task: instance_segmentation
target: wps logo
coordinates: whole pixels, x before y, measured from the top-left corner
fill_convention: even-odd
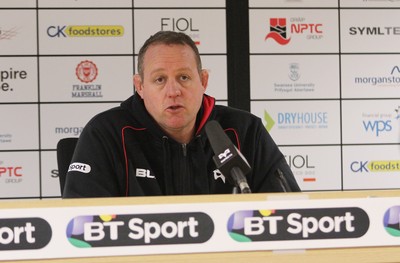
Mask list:
[[[365,131],[374,133],[376,137],[378,137],[384,132],[391,132],[393,129],[392,122],[393,118],[397,122],[400,118],[399,112],[400,106],[396,106],[398,107],[394,109],[394,113],[382,113],[370,114],[364,113],[361,115],[365,118],[371,118],[371,120],[365,120],[362,122]]]
[[[369,228],[369,218],[365,211],[360,208],[354,207],[346,208],[332,208],[310,209],[269,210],[254,210],[240,211],[233,214],[229,219],[227,229],[229,234],[233,240],[240,242],[251,242],[266,241],[289,240],[324,239],[358,238],[364,235]]]
[[[47,29],[47,35],[52,38],[57,37],[120,37],[124,35],[124,27],[120,25],[78,25],[74,26],[49,26]]]
[[[87,164],[76,162],[71,164],[70,165],[68,171],[68,172],[73,171],[75,171],[85,173],[89,173],[91,170],[91,166]]]
[[[96,247],[125,246],[146,245],[175,244],[184,244],[203,243],[209,240],[213,234],[214,230],[214,224],[211,218],[206,214],[199,212],[191,213],[174,213],[152,214],[115,215],[89,216],[79,216],[72,219],[67,226],[66,234],[69,241],[72,245],[79,248]]]
[[[363,121],[363,126],[366,132],[370,131],[374,133],[376,137],[379,137],[380,136],[382,132],[388,132],[392,131],[392,127],[391,120],[372,120],[368,121]]]
[[[383,222],[385,229],[391,236],[400,237],[400,206],[394,206],[389,209],[386,212],[384,216]]]
[[[50,226],[48,222],[41,218],[10,218],[8,219],[0,219],[0,251],[11,250],[36,249],[40,249],[46,246],[50,242],[52,235],[52,231]]]

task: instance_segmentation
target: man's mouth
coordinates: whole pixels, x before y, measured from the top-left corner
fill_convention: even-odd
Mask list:
[[[168,109],[175,110],[182,108],[181,106],[177,105],[173,105],[169,107],[168,108]]]

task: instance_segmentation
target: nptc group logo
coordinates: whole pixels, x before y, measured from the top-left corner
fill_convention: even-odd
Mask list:
[[[288,32],[292,35],[303,36],[307,40],[319,40],[323,39],[324,33],[322,29],[323,28],[323,24],[319,22],[313,22],[315,21],[308,22],[308,19],[305,17],[289,17],[290,25],[287,25],[287,18],[270,18],[270,32],[266,36],[264,40],[271,38],[281,45],[287,45],[291,41],[291,37],[288,36]]]
[[[273,39],[277,42],[282,45],[286,45],[290,42],[290,38],[287,38],[287,33],[286,18],[270,18],[270,31],[265,38],[266,41],[269,37]]]

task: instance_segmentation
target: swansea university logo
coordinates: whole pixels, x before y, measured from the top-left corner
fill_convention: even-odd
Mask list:
[[[271,32],[266,35],[265,40],[269,38],[271,38],[281,45],[285,45],[289,43],[291,38],[287,38],[287,33],[286,18],[270,18],[270,31]]]

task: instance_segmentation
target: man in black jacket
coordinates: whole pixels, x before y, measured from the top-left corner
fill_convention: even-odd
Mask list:
[[[215,120],[220,123],[226,134],[247,160],[252,170],[245,176],[252,192],[267,192],[300,191],[295,179],[282,154],[264,127],[259,118],[247,112],[225,106],[215,105],[215,99],[205,94],[209,76],[207,71],[203,70],[198,50],[192,39],[183,33],[169,32],[158,32],[147,40],[139,52],[138,63],[138,74],[134,76],[136,93],[117,107],[101,113],[88,122],[81,134],[68,172],[63,197],[99,197],[209,194],[224,194],[232,192],[232,186],[221,172],[217,168],[212,158],[214,154],[204,128],[208,121]]]

